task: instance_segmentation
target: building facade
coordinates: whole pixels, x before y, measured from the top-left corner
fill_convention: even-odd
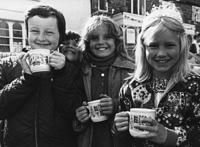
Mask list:
[[[26,11],[26,10],[35,5],[42,4],[46,4],[52,6],[57,9],[63,13],[66,20],[66,29],[68,30],[72,30],[77,32],[80,33],[85,21],[87,20],[87,18],[91,16],[91,9],[90,0],[55,0],[5,0],[0,0],[1,3],[0,8],[0,52],[19,52],[23,49],[22,48],[27,46],[26,31],[24,21],[24,15]]]
[[[169,5],[170,4],[175,5],[181,10],[183,18],[184,24],[183,24],[186,30],[186,33],[191,35],[195,35],[196,32],[200,32],[200,1],[198,0],[145,0],[91,0],[91,9],[92,15],[99,14],[106,14],[110,16],[121,26],[122,26],[123,31],[124,43],[125,49],[126,47],[128,51],[132,52],[133,49],[136,43],[136,39],[138,34],[139,33],[143,18],[146,14],[148,12],[150,12],[153,6],[158,6],[161,4],[165,4]]]
[[[62,0],[14,0],[16,1],[10,0],[0,0],[1,3],[0,8],[0,52],[17,52],[27,45],[25,28],[24,19],[24,13],[26,9],[33,5],[41,3],[44,1],[48,4],[55,6],[59,10],[63,13],[66,19],[66,26],[67,30],[71,30],[76,31],[80,33],[85,21],[92,15],[105,14],[112,17],[123,29],[124,44],[127,49],[131,51],[134,47],[136,43],[136,39],[140,29],[143,18],[146,14],[146,13],[150,11],[154,5],[158,6],[160,4],[171,3],[179,7],[182,12],[183,16],[184,25],[186,29],[187,34],[191,34],[193,36],[195,33],[200,32],[200,0],[72,0],[66,0],[64,5]]]
[[[40,2],[39,0],[22,0],[18,1],[6,0],[7,1],[0,0],[1,3],[0,8],[0,52],[19,52],[23,49],[22,48],[26,46],[26,36],[24,20],[25,16],[24,15],[25,10],[30,6],[36,4]]]

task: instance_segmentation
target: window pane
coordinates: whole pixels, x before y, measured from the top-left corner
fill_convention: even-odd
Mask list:
[[[128,9],[128,12],[131,13],[131,0],[126,0],[126,5]]]
[[[22,39],[18,39],[14,38],[13,41],[14,42],[18,42],[16,43],[21,42],[22,42]]]
[[[100,9],[101,10],[106,10],[106,7],[105,0],[100,0],[99,3],[100,7],[99,5]]]
[[[13,29],[20,30],[22,30],[22,26],[18,23],[14,23],[16,24],[13,24]]]
[[[107,10],[107,0],[99,0],[99,9],[102,10]]]
[[[8,29],[8,24],[5,22],[0,22],[0,28],[3,28]]]
[[[4,44],[9,45],[9,38],[1,38],[0,36],[0,44]]]
[[[15,23],[14,25],[13,23],[13,37],[18,37],[22,38],[22,27],[19,23]]]
[[[9,52],[10,50],[9,46],[6,46],[0,45],[0,52]]]
[[[140,15],[144,15],[145,13],[145,0],[140,0],[140,4],[139,2],[140,6],[139,9],[139,13]]]
[[[8,37],[9,35],[9,30],[5,29],[1,29],[0,27],[0,36],[3,36]]]
[[[22,38],[22,31],[19,31],[13,30],[13,37],[18,37]]]
[[[9,46],[9,33],[8,24],[5,22],[0,22],[0,51],[3,52],[9,52],[10,51]]]
[[[133,0],[133,12],[134,14],[138,14],[138,0]]]

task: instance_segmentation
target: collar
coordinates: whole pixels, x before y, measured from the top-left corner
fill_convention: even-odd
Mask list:
[[[121,57],[117,57],[111,66],[119,68],[123,68],[133,70],[135,69],[135,64],[131,61],[127,59]],[[85,74],[89,74],[90,71],[91,73],[91,67],[92,69],[93,65],[88,63],[89,62],[85,62],[85,63],[82,67],[82,72]]]

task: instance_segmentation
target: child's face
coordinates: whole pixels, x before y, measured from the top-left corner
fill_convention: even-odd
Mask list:
[[[89,43],[90,49],[93,54],[98,57],[103,58],[108,56],[114,53],[115,49],[115,40],[110,33],[109,35],[108,33],[108,29],[106,25],[101,25],[99,26],[92,32]]]
[[[146,57],[147,61],[153,69],[154,73],[161,74],[168,74],[170,77],[170,73],[172,73],[172,67],[176,64],[179,59],[180,53],[180,41],[178,36],[173,32],[167,29],[162,30],[154,34],[151,33],[153,33],[153,31],[151,31],[155,28],[151,27],[153,28],[149,28],[150,31],[147,30],[146,34],[144,38],[144,43],[146,50]],[[149,34],[153,34],[151,35],[149,35]]]
[[[38,16],[34,16],[28,19],[28,40],[29,44],[33,50],[34,49],[40,48],[54,50],[57,48],[59,41],[59,37],[60,37],[57,24],[57,19],[54,17],[43,18]]]
[[[62,49],[61,50],[62,53],[66,56],[69,61],[74,61],[78,60],[78,53],[79,55],[78,51],[79,53],[77,42],[74,40],[66,40],[68,41],[64,41],[64,44]]]

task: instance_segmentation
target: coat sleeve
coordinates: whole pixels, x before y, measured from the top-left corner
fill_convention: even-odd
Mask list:
[[[53,75],[54,79],[53,81],[54,81],[53,85],[55,86],[53,88],[54,92],[54,96],[57,107],[60,111],[66,114],[65,116],[75,117],[75,109],[80,105],[81,101],[80,96],[78,93],[78,89],[75,83],[76,80],[77,82],[76,78],[80,76],[80,68],[69,62],[66,62],[65,67],[60,70],[54,71]]]
[[[183,122],[182,125],[179,126],[174,128],[174,130],[178,136],[177,143],[176,141],[177,146],[196,146],[200,145],[200,77],[198,76],[193,76],[193,78],[187,79],[187,83],[185,83],[185,86],[191,95],[192,96],[191,99],[185,97],[186,109],[185,117]],[[167,138],[169,140],[170,140],[170,136],[169,139]]]
[[[33,93],[34,89],[35,88],[33,88],[36,83],[36,77],[31,76],[27,74],[24,74],[24,75],[14,79],[12,81],[8,82],[12,77],[9,77],[10,73],[9,75],[8,71],[14,71],[7,69],[10,68],[14,68],[12,67],[8,67],[8,65],[2,63],[4,62],[0,61],[0,119],[4,119],[7,118],[15,113],[25,102],[25,100],[29,98],[31,93]],[[7,70],[7,74],[6,72]]]
[[[129,89],[130,90],[126,81],[122,86],[119,92],[119,107],[118,112],[127,111],[129,111],[131,107],[131,100],[128,98],[130,98],[130,94],[129,91],[130,93]],[[114,123],[113,121],[112,125],[113,123],[111,130],[111,131],[113,134],[123,138],[125,136],[129,136],[129,135],[128,131],[122,132],[118,132]]]

